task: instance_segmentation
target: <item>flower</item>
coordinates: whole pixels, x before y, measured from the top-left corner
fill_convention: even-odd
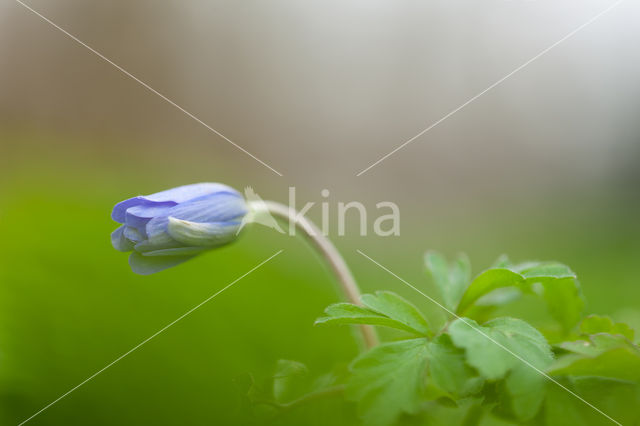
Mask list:
[[[242,194],[230,187],[217,183],[198,183],[178,187],[150,195],[134,197],[116,204],[112,212],[112,219],[121,224],[111,235],[112,244],[115,249],[125,252],[132,251],[128,261],[134,273],[147,275],[169,268],[190,259],[204,251],[227,244],[235,240],[243,219],[248,212],[248,208]]]

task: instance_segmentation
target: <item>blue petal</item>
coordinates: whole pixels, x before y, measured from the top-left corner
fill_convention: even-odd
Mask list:
[[[226,244],[236,239],[237,233],[240,227],[240,222],[224,222],[202,223],[187,221],[170,217],[167,229],[168,234],[177,241],[189,246],[206,247],[210,248]]]
[[[157,239],[162,240],[167,233],[168,222],[168,216],[191,222],[207,223],[220,222],[235,222],[242,218],[248,211],[244,199],[230,194],[219,193],[209,195],[195,200],[183,203],[172,208],[167,211],[167,216],[163,217],[162,216],[151,219],[146,226],[146,236],[151,243]]]
[[[188,185],[181,186],[146,196],[147,199],[158,202],[171,201],[178,203],[184,202],[202,196],[215,193],[229,193],[237,196],[242,197],[240,193],[234,189],[226,185],[218,183],[197,183]]]
[[[112,211],[111,216],[113,220],[119,223],[125,223],[125,214],[127,209],[134,206],[141,204],[145,202],[145,198],[141,196],[133,197],[118,203],[115,205]]]
[[[124,233],[125,227],[121,226],[115,230],[111,235],[111,242],[114,248],[119,251],[126,252],[133,250],[134,244],[125,237]]]
[[[143,205],[148,206],[160,203],[166,206],[173,205],[214,193],[227,193],[242,197],[240,193],[228,186],[217,183],[198,183],[174,188],[146,196],[139,196],[131,198],[116,204],[112,212],[112,217],[114,221],[121,223],[125,223],[125,214],[128,208]]]
[[[205,223],[206,222],[217,222],[234,221],[239,220],[248,213],[248,209],[245,200],[241,197],[226,193],[215,193],[189,201],[168,209],[166,216],[170,216],[179,219],[195,222]]]
[[[142,275],[147,275],[152,274],[177,265],[194,257],[196,255],[176,256],[144,256],[134,251],[129,258],[129,263],[133,272]]]
[[[208,247],[180,247],[176,248],[172,248],[149,251],[140,254],[146,257],[149,256],[173,256],[180,255],[178,256],[193,255],[198,254],[209,249]]]
[[[181,243],[170,237],[169,233],[163,232],[158,232],[151,237],[138,243],[134,246],[134,250],[141,253],[145,253],[154,251],[161,250],[185,247],[185,245]]]
[[[123,233],[125,238],[134,243],[138,243],[144,240],[145,237],[136,228],[125,226],[124,231]]]
[[[166,202],[153,204],[146,202],[143,204],[128,208],[125,213],[125,224],[129,227],[135,228],[140,234],[146,237],[146,226],[152,217],[166,216],[167,212],[176,204]]]

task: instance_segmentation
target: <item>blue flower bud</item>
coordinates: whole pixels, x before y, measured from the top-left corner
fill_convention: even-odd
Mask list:
[[[139,274],[146,275],[174,266],[187,260],[204,251],[227,244],[235,240],[243,219],[248,213],[247,203],[239,192],[225,185],[214,183],[200,183],[179,187],[146,196],[133,197],[115,205],[111,218],[122,225],[112,233],[111,240],[115,249],[125,252],[133,251],[129,258],[129,263],[133,271]]]

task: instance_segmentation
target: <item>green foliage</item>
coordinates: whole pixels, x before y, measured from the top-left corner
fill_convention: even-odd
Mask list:
[[[501,288],[510,287],[520,288],[524,286],[525,279],[519,274],[508,269],[500,268],[487,270],[474,279],[470,286],[464,293],[457,307],[457,313],[462,314],[475,302],[483,296],[487,295],[493,291]]]
[[[512,318],[498,318],[480,326],[472,320],[461,318],[453,322],[448,330],[455,345],[465,349],[467,362],[488,380],[506,379],[504,386],[511,402],[511,409],[519,420],[531,419],[537,412],[544,397],[543,390],[547,380],[540,372],[547,368],[553,361],[553,355],[543,335],[524,321]]]
[[[429,363],[428,370],[431,381],[436,387],[445,392],[451,397],[462,397],[476,393],[482,387],[484,380],[466,361],[465,352],[464,350],[454,345],[449,334],[442,334],[428,343]]]
[[[539,295],[546,302],[550,314],[559,322],[566,334],[573,328],[580,319],[584,308],[584,302],[581,290],[575,274],[571,269],[562,264],[554,262],[530,262],[514,265],[510,264],[505,257],[496,262],[500,266],[491,268],[478,275],[471,283],[462,296],[457,306],[457,313],[461,315],[468,314],[469,310],[476,304],[491,305],[491,297],[498,291],[502,291],[503,296],[506,289],[515,289],[521,292]],[[504,296],[495,301],[499,304],[504,300]]]
[[[555,375],[596,376],[631,381],[640,383],[640,349],[623,336],[604,333],[589,335],[587,340],[570,341],[561,343],[558,347],[568,352],[551,368],[551,373]]]
[[[307,367],[303,364],[295,361],[287,360],[279,360],[277,364],[276,373],[273,379],[273,393],[274,399],[277,403],[284,404],[290,402],[306,391],[306,380],[309,373]]]
[[[449,333],[455,345],[466,350],[468,362],[488,379],[493,380],[501,379],[515,367],[522,365],[524,360],[538,369],[545,369],[553,359],[550,348],[542,334],[524,321],[512,318],[499,318],[488,322],[481,326],[471,319],[461,318],[454,321],[449,327]]]
[[[401,330],[414,334],[429,336],[431,332],[428,322],[415,306],[394,293],[385,291],[380,291],[373,295],[368,294],[362,297],[362,303],[366,306],[362,307],[346,303],[331,304],[325,311],[326,316],[316,320],[315,325],[328,324],[338,325],[343,324],[364,324],[384,326]]]
[[[344,393],[344,372],[338,369],[327,374],[315,376],[310,372],[306,365],[296,361],[282,359],[277,361],[273,375],[257,381],[251,376],[243,380],[239,380],[247,405],[248,416],[245,421],[247,424],[264,425],[269,424],[278,425],[283,423],[292,424],[318,425],[351,423],[355,422],[355,413],[343,409],[344,402],[342,397]]]
[[[640,385],[628,382],[598,377],[586,376],[560,378],[562,385],[578,395],[621,424],[626,425],[633,425],[638,424],[639,417],[637,408],[640,404]],[[541,417],[541,423],[547,425],[580,425],[609,426],[614,424],[613,422],[559,386],[549,385]]]
[[[409,302],[392,292],[386,291],[379,291],[374,294],[376,295],[366,294],[362,296],[362,303],[369,308],[381,314],[400,322],[416,332],[417,334],[430,335],[431,331],[430,327],[427,321],[417,308]]]
[[[436,413],[445,413],[451,424],[479,424],[482,418],[498,424],[502,421],[532,424],[597,424],[610,420],[567,391],[592,393],[599,385],[632,404],[640,399],[640,349],[632,343],[633,332],[629,326],[598,315],[582,318],[584,302],[575,274],[566,266],[556,262],[530,262],[513,265],[505,256],[471,281],[469,263],[463,255],[450,265],[444,257],[432,251],[426,254],[427,267],[446,308],[457,313],[438,331],[432,330],[422,314],[410,303],[396,294],[386,291],[362,297],[363,307],[342,303],[329,306],[315,324],[368,324],[390,327],[409,332],[413,337],[382,344],[359,355],[352,363],[345,379],[347,399],[356,403],[360,417],[365,425],[387,426],[410,418],[418,424],[443,424]],[[537,295],[545,301],[549,312],[571,339],[550,346],[544,334],[522,319],[503,317],[481,320],[477,318],[490,316],[493,308],[510,303],[522,293]],[[610,398],[595,395],[593,400],[614,408],[620,406]],[[640,421],[640,414],[626,419],[631,423]],[[293,363],[287,370],[300,369]],[[458,315],[466,312],[470,317]]]
[[[544,300],[552,317],[560,324],[566,335],[581,318],[584,302],[581,291],[574,272],[565,265],[555,262],[527,262],[513,265],[506,256],[502,256],[489,268],[471,280],[469,259],[464,255],[460,255],[450,266],[442,255],[430,250],[425,256],[425,264],[445,306],[451,312],[483,320],[497,307],[516,299],[523,293],[535,294]]]
[[[178,167],[155,176],[141,175],[140,167],[154,163],[135,155],[114,155],[112,165],[87,164],[92,154],[83,148],[62,164],[55,158],[18,174],[14,166],[4,167],[0,232],[3,236],[0,272],[0,425],[15,425],[185,311],[193,307],[281,247],[287,256],[266,265],[31,421],[28,425],[102,426],[107,425],[264,425],[261,419],[252,423],[243,419],[250,402],[240,405],[240,397],[247,389],[233,384],[249,370],[261,385],[263,376],[271,377],[278,357],[302,360],[308,365],[310,383],[354,357],[358,346],[347,326],[312,328],[313,321],[337,296],[321,264],[304,249],[303,242],[257,228],[231,247],[205,255],[183,267],[148,277],[135,276],[105,237],[113,230],[107,213],[131,182],[139,182],[139,193],[153,192],[158,186],[173,185]],[[577,272],[590,299],[589,313],[607,314],[618,320],[632,320],[634,313],[618,317],[616,309],[640,307],[640,287],[635,273],[639,250],[638,206],[614,212],[610,203],[600,203],[604,210],[575,208],[538,233],[505,224],[502,217],[472,235],[464,233],[485,221],[459,227],[453,214],[448,225],[438,226],[436,241],[449,232],[449,241],[464,240],[473,253],[493,252],[493,247],[509,244],[515,252],[544,255],[547,245]],[[638,424],[636,384],[615,379],[553,376],[624,425]],[[429,392],[416,415],[400,415],[401,425],[462,425],[469,412],[482,399],[481,426],[493,424],[494,404],[488,384],[480,393],[445,403]],[[354,405],[337,392],[292,406],[277,421],[278,426],[358,426]],[[560,411],[552,425],[613,425],[610,421],[550,382],[546,394],[557,391]],[[431,296],[427,286],[428,277],[418,278],[422,260],[414,255],[424,231],[402,237],[403,244],[393,244],[394,271]],[[351,267],[364,290],[392,289],[371,263],[354,260]],[[434,335],[441,331],[431,310],[441,309],[407,288],[402,295],[433,317]],[[209,164],[200,171],[190,170],[184,181],[211,177]],[[472,255],[475,276],[492,262],[480,263]],[[567,415],[570,407],[582,417],[575,422]],[[35,153],[32,141],[24,140],[25,152]],[[529,211],[540,220],[540,204]],[[564,340],[588,339],[576,334]],[[121,165],[125,157],[131,159],[128,168]],[[465,314],[482,324],[486,321],[470,314]],[[340,371],[336,386],[346,380]],[[481,237],[487,235],[493,239],[485,245]],[[46,153],[54,153],[55,142]],[[341,422],[335,418],[346,412]]]
[[[632,341],[634,338],[634,332],[626,323],[616,323],[610,318],[605,316],[589,315],[580,323],[580,331],[582,334],[591,335],[598,333],[603,333],[618,334],[623,336]]]
[[[356,358],[351,365],[352,374],[347,383],[347,397],[358,402],[359,412],[367,425],[387,425],[394,421],[402,412],[413,413],[418,409],[425,383],[424,378],[428,357],[427,342],[424,338],[414,339],[382,344]]]
[[[470,263],[467,256],[462,254],[449,266],[445,258],[441,254],[434,251],[429,251],[425,256],[425,262],[428,270],[432,278],[442,297],[445,307],[451,310],[455,310],[460,298],[469,284],[471,276],[471,270]]]

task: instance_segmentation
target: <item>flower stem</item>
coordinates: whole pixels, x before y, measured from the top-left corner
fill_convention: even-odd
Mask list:
[[[361,306],[361,294],[357,284],[346,263],[336,248],[328,238],[309,220],[303,215],[298,215],[294,209],[280,203],[269,201],[261,201],[257,208],[266,208],[267,212],[276,217],[284,220],[288,223],[292,223],[299,229],[304,232],[305,236],[312,246],[317,249],[324,259],[329,265],[339,282],[346,299],[351,303]],[[373,327],[366,325],[360,325],[360,331],[366,347],[370,348],[375,346],[379,343],[377,335]]]

